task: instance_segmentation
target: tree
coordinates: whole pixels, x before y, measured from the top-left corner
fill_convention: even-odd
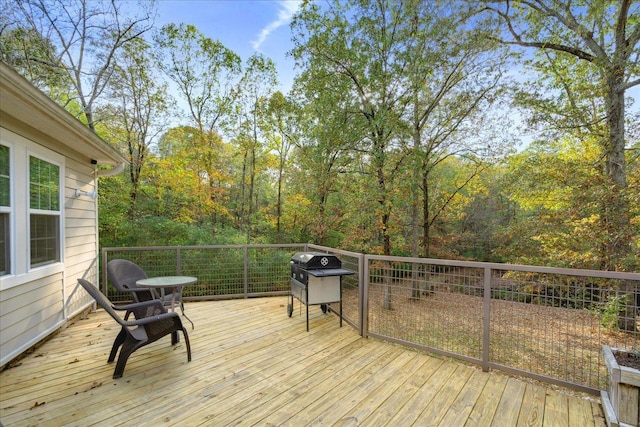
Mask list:
[[[34,85],[46,93],[53,99],[59,102],[64,102],[72,86],[68,80],[66,74],[62,72],[62,68],[54,69],[38,61],[32,59],[37,58],[43,58],[56,55],[49,52],[56,49],[49,40],[44,39],[34,30],[22,28],[11,28],[0,23],[0,59],[22,75]]]
[[[118,60],[110,86],[112,99],[114,100],[114,121],[110,127],[110,138],[118,143],[126,153],[129,162],[130,194],[128,217],[134,220],[142,172],[150,147],[165,127],[168,120],[168,109],[170,104],[167,86],[158,79],[152,58],[151,46],[139,38],[125,46],[118,55]]]
[[[235,90],[237,103],[235,112],[232,116],[236,123],[234,131],[242,156],[242,172],[240,198],[240,211],[239,215],[246,233],[247,243],[251,241],[252,223],[252,217],[258,210],[257,200],[254,196],[256,188],[257,162],[259,154],[264,151],[263,130],[267,113],[268,101],[277,82],[277,75],[274,62],[260,54],[254,54],[247,61],[246,70]]]
[[[409,31],[412,42],[404,54],[411,58],[406,71],[408,85],[407,98],[409,102],[406,119],[412,140],[412,162],[414,173],[413,181],[412,246],[413,256],[420,256],[418,249],[418,219],[422,216],[422,256],[431,257],[431,229],[450,202],[483,168],[503,155],[509,147],[507,135],[501,125],[497,99],[503,92],[503,76],[506,65],[506,53],[484,36],[479,23],[469,24],[465,11],[443,3],[431,2],[425,5],[418,2],[410,2],[405,7],[407,16],[411,17]],[[457,189],[439,204],[434,203],[434,189],[439,186],[434,178],[438,167],[453,156],[466,158],[466,164],[475,166],[464,169],[470,174],[457,185]]]
[[[316,3],[305,3],[291,25],[298,31],[294,36],[294,57],[309,67],[322,69],[328,77],[335,78],[335,87],[343,87],[340,81],[344,80],[349,83],[349,94],[354,100],[351,105],[361,120],[361,130],[365,136],[361,141],[371,160],[371,169],[367,172],[375,176],[376,188],[371,190],[376,201],[379,221],[377,227],[381,232],[383,254],[391,255],[391,241],[389,231],[392,206],[389,199],[389,190],[403,157],[398,158],[394,165],[388,167],[388,151],[392,145],[402,146],[407,142],[400,131],[401,117],[404,111],[403,98],[405,92],[403,72],[411,58],[403,55],[411,41],[403,29],[411,22],[397,3],[379,0],[372,2],[366,1],[332,2],[329,9],[323,12]]]
[[[335,80],[332,72],[321,67],[311,67],[297,76],[293,92],[300,109],[296,117],[301,130],[296,146],[296,155],[291,175],[300,195],[309,201],[306,227],[315,242],[326,246],[330,233],[345,227],[345,212],[349,209],[344,204],[341,192],[353,191],[353,187],[342,186],[341,177],[355,173],[352,169],[352,154],[362,140],[362,124],[357,110],[353,105],[350,82],[345,79]],[[359,201],[357,209],[363,209],[363,201]]]
[[[215,199],[225,191],[219,187],[221,174],[220,162],[224,160],[219,150],[221,146],[225,119],[229,117],[236,94],[232,89],[241,71],[241,64],[239,56],[219,42],[206,37],[193,26],[169,24],[165,26],[155,36],[159,65],[164,72],[176,85],[186,105],[188,115],[198,132],[193,149],[199,153],[197,160],[198,174],[208,187],[212,205],[217,206],[221,205],[221,200]],[[212,218],[214,230],[218,216],[213,214]]]
[[[628,89],[640,84],[640,25],[638,18],[640,3],[629,0],[610,1],[590,0],[576,6],[569,0],[547,0],[493,1],[487,0],[485,10],[491,12],[504,26],[503,36],[498,38],[502,43],[536,49],[545,54],[552,63],[573,60],[577,68],[579,63],[587,64],[597,88],[595,92],[603,101],[602,112],[598,119],[606,124],[606,134],[599,139],[604,159],[603,169],[610,187],[607,203],[603,206],[602,225],[607,230],[606,259],[601,268],[610,269],[625,269],[625,260],[632,251],[633,232],[631,227],[627,186],[625,123],[625,94]],[[567,76],[561,89],[569,99],[575,99],[571,93],[577,81]]]
[[[464,142],[464,137],[470,137],[473,123],[479,110],[491,101],[497,92],[501,57],[487,53],[490,45],[476,38],[459,14],[460,10],[435,2],[378,0],[373,2],[353,0],[348,2],[333,2],[324,10],[314,3],[306,3],[292,25],[296,31],[294,55],[300,64],[310,70],[315,79],[330,81],[328,85],[343,92],[341,101],[351,128],[358,129],[360,136],[352,150],[361,152],[366,162],[365,172],[373,178],[374,187],[366,190],[377,203],[376,210],[378,217],[376,229],[380,231],[382,254],[392,254],[392,231],[395,212],[399,207],[393,198],[399,177],[408,164],[416,173],[413,180],[414,202],[420,199],[417,190],[422,185],[424,243],[428,253],[429,231],[434,219],[428,215],[434,209],[429,205],[430,175],[435,167],[449,156],[466,154],[477,159],[486,141],[476,145]],[[418,206],[416,202],[412,218],[417,231]],[[391,306],[385,298],[385,308]],[[417,250],[414,237],[414,255]]]
[[[15,25],[29,34],[36,33],[41,40],[48,40],[55,48],[42,49],[37,51],[38,56],[25,55],[24,60],[44,66],[56,73],[63,73],[71,88],[66,97],[65,102],[78,101],[82,109],[81,113],[88,127],[95,132],[98,119],[94,115],[96,104],[103,95],[114,72],[116,54],[129,43],[140,37],[151,28],[154,2],[145,2],[139,6],[140,14],[124,12],[124,2],[119,0],[105,1],[77,0],[17,0],[18,7],[9,9],[16,13]]]
[[[228,185],[230,172],[231,150],[228,144],[224,143],[220,135],[216,134],[203,135],[198,128],[188,126],[182,126],[171,129],[162,136],[158,145],[158,158],[152,165],[151,182],[155,187],[154,193],[158,203],[156,214],[170,217],[176,221],[201,225],[210,222],[214,231],[219,222],[229,217],[227,202]],[[212,172],[204,174],[204,169],[210,167]],[[211,144],[202,144],[203,140],[209,141]]]
[[[182,24],[167,24],[154,37],[157,47],[157,54],[160,68],[173,81],[186,104],[188,116],[202,133],[220,130],[223,118],[230,112],[235,96],[232,89],[241,72],[241,61],[237,54],[223,45],[220,41],[210,39],[198,31],[195,26]]]
[[[271,151],[274,151],[277,157],[277,191],[276,214],[276,232],[279,236],[281,232],[281,225],[282,211],[284,202],[283,197],[283,187],[285,175],[285,170],[289,165],[289,155],[295,138],[296,128],[296,115],[298,112],[295,105],[286,98],[281,92],[277,91],[269,98],[264,123],[265,130],[270,142],[269,147]]]

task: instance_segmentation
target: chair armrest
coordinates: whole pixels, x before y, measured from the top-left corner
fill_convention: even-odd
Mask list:
[[[162,314],[147,317],[131,321],[124,321],[123,324],[125,326],[139,326],[157,322],[161,320],[175,317],[179,317],[178,313],[172,312],[167,312]]]
[[[137,320],[149,317],[157,316],[162,314],[167,313],[167,311],[162,304],[160,300],[155,299],[121,306],[118,307],[119,310],[126,310],[127,314],[125,317],[125,321],[132,312]]]
[[[159,300],[156,299],[152,300],[143,301],[135,303],[123,305],[113,305],[114,309],[123,311],[127,310],[128,311],[134,311],[135,309],[142,308],[148,306],[154,305],[158,305],[162,306],[162,304]]]

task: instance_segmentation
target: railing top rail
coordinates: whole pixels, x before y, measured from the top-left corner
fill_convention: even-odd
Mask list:
[[[595,270],[561,268],[512,264],[493,263],[472,261],[464,261],[424,258],[403,257],[397,256],[371,255],[364,255],[365,260],[374,260],[417,263],[451,266],[478,268],[488,268],[498,270],[504,270],[567,275],[574,276],[583,276],[614,279],[640,281],[640,273],[622,272]]]
[[[356,257],[356,258],[364,256],[365,255],[360,253],[329,247],[323,246],[321,245],[309,244],[308,247],[317,250],[323,250],[329,252],[335,253],[348,256]]]
[[[231,249],[254,248],[280,248],[301,247],[303,248],[307,245],[298,243],[294,243],[290,244],[247,244],[225,245],[196,245],[174,246],[149,246],[127,247],[108,247],[102,248],[102,252],[125,251],[163,250],[190,249]]]

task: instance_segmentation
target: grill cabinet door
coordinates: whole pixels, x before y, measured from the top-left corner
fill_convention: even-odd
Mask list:
[[[309,275],[308,280],[308,289],[309,301],[306,303],[311,305],[328,303],[340,301],[340,276],[336,276],[316,277]]]

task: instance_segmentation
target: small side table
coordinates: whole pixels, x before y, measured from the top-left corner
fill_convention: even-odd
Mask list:
[[[159,276],[136,281],[136,285],[142,287],[147,287],[160,290],[162,303],[165,304],[165,288],[174,288],[169,307],[171,311],[175,311],[176,301],[176,294],[178,297],[182,315],[191,323],[193,330],[194,328],[194,323],[188,318],[184,312],[184,305],[182,299],[182,289],[186,286],[194,283],[197,281],[197,277],[188,276]]]

